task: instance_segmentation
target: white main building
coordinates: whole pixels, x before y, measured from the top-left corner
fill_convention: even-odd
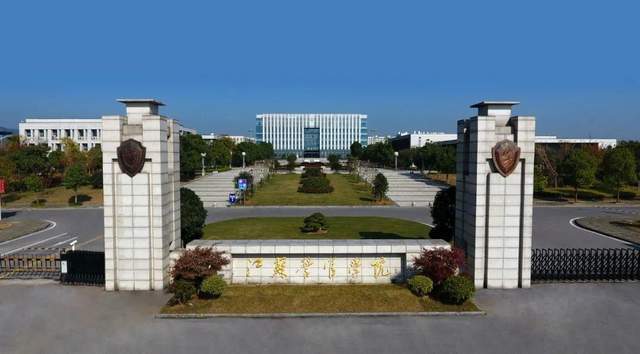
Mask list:
[[[273,144],[274,153],[279,156],[283,155],[294,154],[301,158],[306,157],[326,157],[332,154],[345,156],[349,153],[351,144],[356,141],[360,142],[363,146],[367,146],[367,115],[361,114],[350,114],[278,113],[269,113],[256,115],[256,142],[267,142]]]

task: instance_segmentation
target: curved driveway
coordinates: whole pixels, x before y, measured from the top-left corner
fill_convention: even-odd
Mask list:
[[[50,209],[5,211],[2,218],[13,219],[42,219],[54,221],[57,226],[47,230],[0,244],[0,254],[18,251],[23,248],[38,247],[67,247],[71,241],[77,240],[77,249],[96,250],[103,250],[103,211],[99,208],[85,208],[81,209]],[[577,217],[601,215],[637,215],[640,219],[640,207],[541,207],[534,207],[533,248],[605,248],[628,247],[625,243],[598,235],[572,226],[568,221]],[[430,224],[432,222],[428,208],[409,207],[249,207],[245,208],[209,208],[207,222],[212,222],[237,218],[250,217],[285,216],[305,216],[318,211],[330,216],[372,216],[393,217]]]

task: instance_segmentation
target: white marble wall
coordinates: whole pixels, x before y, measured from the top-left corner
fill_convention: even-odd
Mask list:
[[[386,283],[403,280],[408,276],[413,265],[413,259],[419,255],[422,249],[450,248],[449,244],[442,240],[232,240],[226,241],[196,240],[187,244],[187,249],[202,247],[212,248],[224,252],[231,262],[220,272],[229,282],[237,284],[260,284],[279,283],[302,284],[334,284],[361,283],[365,284]]]
[[[179,131],[177,122],[159,115],[144,115],[140,124],[128,124],[128,116],[103,116],[103,161],[105,248],[105,286],[107,290],[161,290],[168,284],[169,251],[180,246],[179,143]],[[121,172],[117,160],[117,149],[121,142],[131,138],[139,141],[146,149],[146,160],[143,170],[132,178]]]
[[[510,106],[508,110],[491,110],[484,116],[477,116],[458,122],[456,218],[455,245],[466,250],[469,270],[473,276],[476,287],[501,288],[530,287],[532,221],[535,121],[535,117],[511,116]],[[493,165],[491,152],[496,143],[505,139],[514,141],[521,150],[520,161],[513,173],[506,177],[499,174]]]

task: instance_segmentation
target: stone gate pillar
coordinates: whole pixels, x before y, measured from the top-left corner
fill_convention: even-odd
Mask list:
[[[177,121],[158,115],[158,109],[163,103],[150,99],[119,99],[126,107],[126,116],[102,116],[103,127],[102,138],[103,165],[105,276],[105,290],[159,290],[164,288],[169,282],[168,270],[170,250],[180,247],[179,125]]]
[[[533,187],[535,140],[535,117],[511,116],[511,108],[519,102],[483,101],[470,107],[478,109],[477,116],[458,121],[455,244],[466,251],[468,267],[477,288],[505,288],[530,287]]]

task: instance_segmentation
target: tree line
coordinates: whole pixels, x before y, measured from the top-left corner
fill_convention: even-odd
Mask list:
[[[626,199],[635,199],[636,193],[623,190],[628,186],[637,183],[640,172],[640,141],[623,141],[614,148],[600,149],[594,146],[579,147],[567,144],[555,148],[543,146],[537,146],[534,174],[534,189],[537,194],[544,194],[547,187],[557,188],[565,186],[573,188],[573,200],[577,201],[580,189],[593,187],[600,190],[613,192],[618,202],[621,198]]]
[[[442,173],[455,173],[456,157],[456,150],[455,146],[432,144],[428,143],[422,147],[406,149],[398,152],[398,168],[403,169],[415,169],[427,171],[438,171]],[[354,142],[351,146],[351,156],[357,159],[370,162],[381,167],[395,167],[395,156],[393,146],[388,142],[381,142],[372,144],[364,147],[358,142]]]
[[[62,139],[63,150],[57,150],[51,151],[47,145],[30,145],[21,143],[18,136],[7,139],[0,149],[0,177],[6,181],[7,192],[22,192],[26,191],[39,192],[45,189],[62,185],[75,191],[75,203],[77,204],[77,191],[80,186],[90,184],[97,188],[102,188],[102,152],[99,146],[95,147],[88,151],[81,151],[78,144],[68,138]]]
[[[180,137],[180,155],[181,181],[187,181],[193,179],[202,168],[202,154],[205,153],[204,162],[206,167],[221,170],[227,169],[232,166],[242,166],[242,152],[245,153],[245,161],[246,165],[253,165],[255,161],[272,159],[274,155],[272,143],[264,143],[242,142],[236,145],[230,138],[226,137],[208,142],[202,139],[201,135],[193,134],[187,134]]]

